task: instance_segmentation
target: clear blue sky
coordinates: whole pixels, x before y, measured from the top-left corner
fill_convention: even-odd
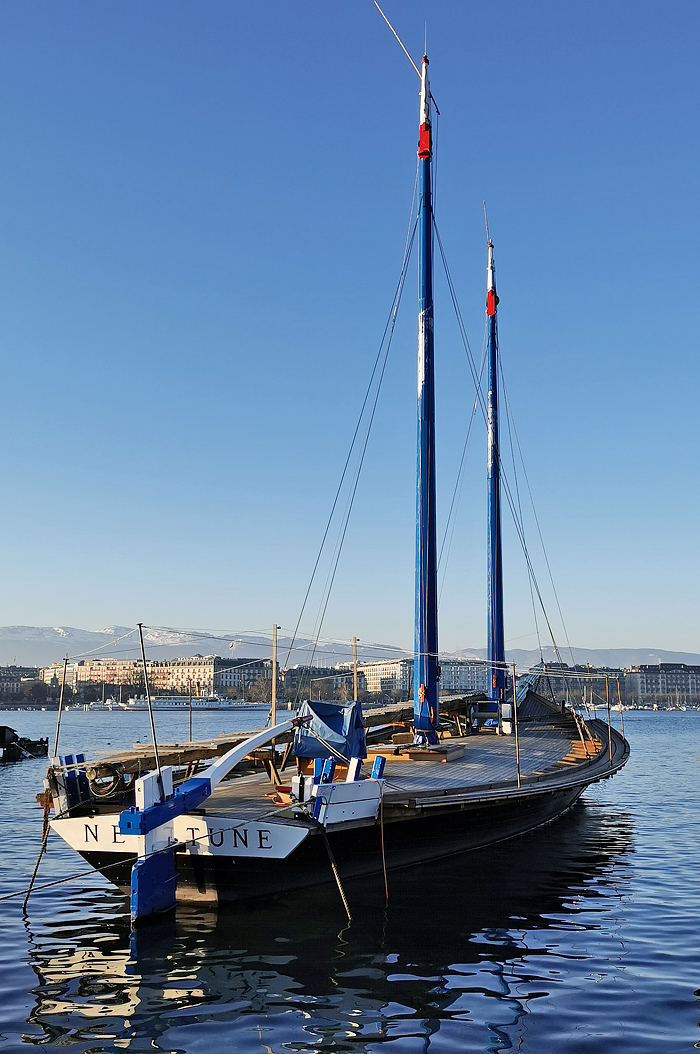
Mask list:
[[[6,0],[0,7],[0,212],[2,403],[0,422],[0,624],[102,626],[115,623],[246,629],[295,624],[398,275],[414,181],[418,80],[370,0],[348,3],[151,0],[147,3]],[[499,278],[501,346],[509,394],[570,639],[580,647],[650,646],[698,651],[698,343],[699,8],[692,2],[385,2],[385,9],[417,59],[427,23],[433,92],[441,109],[436,211],[471,341],[478,354],[483,333],[485,249],[481,201],[487,198]],[[415,429],[415,276],[411,275],[324,633],[409,645],[412,641]],[[441,648],[482,646],[485,639],[485,439],[479,423],[473,435],[441,605]],[[437,279],[439,505],[443,527],[474,395],[442,278]],[[535,646],[529,596],[512,529],[506,526],[506,639],[513,646]],[[530,518],[528,537],[558,635],[562,636]],[[318,595],[302,625],[313,626]]]

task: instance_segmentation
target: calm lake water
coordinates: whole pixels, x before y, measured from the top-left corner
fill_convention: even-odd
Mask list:
[[[382,880],[346,885],[354,920],[349,927],[334,885],[217,913],[179,907],[173,919],[130,938],[127,901],[98,876],[36,891],[24,917],[20,898],[3,902],[0,918],[0,1051],[27,1051],[28,1046],[87,1054],[113,1050],[187,1052],[393,1052],[397,1054],[514,1051],[542,1054],[610,1052],[657,1054],[700,1048],[700,838],[700,712],[625,713],[625,731],[633,753],[623,773],[586,791],[583,802],[557,823],[487,851],[474,852],[438,864],[390,874],[390,901],[385,911]],[[47,763],[27,761],[0,768],[2,796],[0,896],[26,887],[41,838],[41,811],[34,801]],[[147,715],[69,713],[62,719],[62,751],[115,748],[148,738]],[[52,835],[37,884],[85,870],[85,864]],[[26,735],[54,735],[55,713],[10,713],[1,719]],[[226,721],[257,723],[256,715],[234,718],[210,713],[195,715],[195,736],[218,734]],[[186,717],[156,714],[158,737],[171,742],[187,737]]]

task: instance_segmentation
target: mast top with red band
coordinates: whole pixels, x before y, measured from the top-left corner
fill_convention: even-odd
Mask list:
[[[499,299],[496,293],[495,278],[495,268],[493,260],[493,243],[489,238],[488,245],[487,276],[487,316],[495,316]]]
[[[428,77],[428,69],[429,61],[427,55],[423,56],[421,70],[420,110],[419,127],[419,143],[418,156],[422,159],[430,158],[432,154],[432,143],[430,113],[430,102],[431,98]]]

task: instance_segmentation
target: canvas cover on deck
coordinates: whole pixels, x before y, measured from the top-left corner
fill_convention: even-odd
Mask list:
[[[305,701],[298,710],[298,717],[313,716],[311,721],[295,730],[293,752],[295,756],[309,758],[326,758],[334,755],[312,734],[311,729],[335,750],[348,760],[354,757],[364,759],[367,755],[363,718],[360,702],[335,702]]]

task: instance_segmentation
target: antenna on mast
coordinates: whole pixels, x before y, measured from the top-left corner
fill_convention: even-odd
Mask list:
[[[489,231],[487,213],[486,204],[485,199],[483,202],[484,216],[486,232],[487,239],[487,243],[491,242]]]
[[[374,0],[375,5],[406,55],[418,76],[421,76],[420,70],[414,61],[392,25],[376,0]]]
[[[418,76],[421,77],[421,72],[403,43],[392,25],[376,0],[374,0],[374,4],[382,16],[394,36],[401,47]],[[440,112],[432,92],[430,92],[430,98],[434,105],[437,113],[440,117]],[[425,46],[424,55],[427,55],[427,21],[425,24]]]

